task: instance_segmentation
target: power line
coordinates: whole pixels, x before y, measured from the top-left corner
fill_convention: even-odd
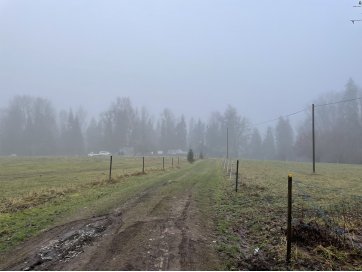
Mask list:
[[[343,103],[349,102],[362,99],[362,97],[357,97],[359,98],[349,99],[343,100],[335,102],[327,103],[325,104],[315,105],[315,107],[319,107],[331,105]]]
[[[259,123],[253,124],[252,123],[252,127],[256,127],[269,123],[274,122],[280,119],[281,118],[286,118],[306,111],[310,109],[309,108],[305,108],[305,109],[300,110],[292,113],[280,116],[279,117],[264,121]],[[362,97],[357,97],[359,98],[347,99],[343,100],[334,102],[328,103],[323,104],[315,105],[315,108],[325,106],[337,104],[349,102],[362,99]]]
[[[251,125],[254,127],[255,127],[268,123],[276,121],[280,119],[280,118],[284,118],[292,116],[308,110],[306,107],[305,109],[299,110],[299,111],[288,114],[281,116],[280,116],[276,118],[265,121],[255,124]]]
[[[280,118],[284,118],[292,116],[308,110],[308,108],[304,108],[306,109],[299,110],[299,111],[284,115],[280,116],[276,118],[261,122],[256,124],[252,124],[252,128],[253,126],[254,128],[261,125],[276,121],[280,119]],[[243,136],[245,137],[249,137],[253,135],[253,133],[249,133],[245,135]]]

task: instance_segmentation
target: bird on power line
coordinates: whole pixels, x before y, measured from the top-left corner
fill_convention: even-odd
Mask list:
[[[356,22],[361,21],[362,21],[362,20],[349,20],[354,24]]]

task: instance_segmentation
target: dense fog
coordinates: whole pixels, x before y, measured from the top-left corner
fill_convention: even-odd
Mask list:
[[[56,112],[51,102],[43,98],[27,96],[15,96],[8,106],[1,111],[0,128],[0,151],[2,155],[85,155],[90,152],[108,151],[114,154],[125,155],[183,155],[190,147],[197,154],[201,153],[205,156],[226,156],[227,140],[230,157],[273,160],[312,160],[312,120],[310,107],[297,113],[305,115],[303,121],[293,128],[287,115],[274,120],[267,121],[262,125],[267,125],[266,129],[259,129],[258,125],[254,126],[248,117],[243,115],[236,107],[230,105],[222,112],[218,111],[212,112],[207,120],[192,118],[187,121],[184,115],[176,116],[170,108],[165,108],[159,116],[153,118],[144,106],[140,109],[133,106],[130,98],[117,98],[106,110],[96,117],[88,118],[85,109],[72,109]],[[362,90],[350,78],[344,90],[328,93],[315,99],[316,153],[317,161],[347,163],[362,163],[362,108]]]
[[[353,0],[348,1],[308,0],[296,2],[286,0],[275,1],[229,0],[222,1],[208,0],[142,0],[134,1],[112,0],[54,0],[0,0],[0,154],[4,156],[17,155],[86,155],[91,152],[107,151],[116,154],[132,155],[183,154],[192,148],[196,154],[202,153],[208,156],[225,156],[228,130],[229,156],[252,159],[311,160],[311,104],[315,103],[316,145],[316,157],[317,161],[361,163],[361,93],[362,27],[359,1]]]

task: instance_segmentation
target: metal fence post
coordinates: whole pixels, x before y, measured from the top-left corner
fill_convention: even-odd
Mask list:
[[[109,176],[109,183],[111,181],[112,167],[112,154],[110,157],[110,161]]]
[[[232,168],[233,164],[232,161],[230,165],[230,170],[229,174],[230,176],[230,181],[232,177],[232,170],[233,166]]]
[[[239,164],[239,160],[237,160],[236,173],[236,181],[235,190],[237,193],[238,189],[238,176]]]
[[[142,172],[144,175],[145,171],[145,158],[143,155],[143,163]]]
[[[288,176],[288,209],[287,228],[287,251],[286,260],[287,264],[290,264],[291,254],[291,249],[292,229],[292,176],[290,173]]]

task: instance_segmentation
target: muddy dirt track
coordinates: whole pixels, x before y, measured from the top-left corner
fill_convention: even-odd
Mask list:
[[[0,269],[5,270],[214,270],[220,268],[220,263],[214,247],[216,239],[213,235],[213,225],[210,210],[214,201],[212,189],[207,187],[208,178],[215,174],[204,170],[200,171],[195,170],[188,172],[180,171],[180,175],[176,179],[161,178],[159,182],[139,192],[133,197],[105,215],[75,221],[53,228],[26,242],[6,256],[6,263],[0,264]]]

